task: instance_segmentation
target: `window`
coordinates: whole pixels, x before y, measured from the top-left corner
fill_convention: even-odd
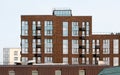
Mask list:
[[[72,54],[78,54],[78,49],[79,43],[78,45],[78,40],[72,40]]]
[[[82,28],[85,28],[85,22],[82,22]]]
[[[18,57],[14,57],[14,61],[18,61]]]
[[[85,57],[82,57],[82,64],[85,64]]]
[[[61,70],[55,70],[55,75],[61,75]]]
[[[45,39],[45,53],[52,53],[53,46],[52,43],[52,39]]]
[[[45,61],[43,62],[48,63],[52,63],[52,57],[45,57]]]
[[[36,21],[32,21],[32,35],[35,36],[36,36]]]
[[[41,27],[41,22],[39,21],[37,21],[37,27]]]
[[[37,30],[37,36],[41,36],[41,31],[39,30]]]
[[[68,36],[68,22],[63,22],[63,36]]]
[[[73,57],[72,60],[72,64],[78,64],[79,62],[78,63],[78,58]]]
[[[33,39],[32,44],[33,54],[37,53],[36,52],[36,39]]]
[[[110,52],[110,40],[103,40],[103,54],[109,54]]]
[[[27,54],[28,52],[28,39],[22,39],[22,54]]]
[[[71,10],[54,10],[53,15],[58,16],[71,16],[72,15]]]
[[[38,75],[38,71],[37,70],[33,70],[32,73],[32,75]]]
[[[86,64],[89,64],[89,57],[86,57]]]
[[[18,55],[18,51],[14,51],[14,55],[17,56]]]
[[[119,57],[113,57],[113,66],[119,66]]]
[[[28,21],[22,21],[22,27],[21,25],[22,30],[21,34],[23,35],[21,36],[28,36]]]
[[[26,63],[28,60],[28,58],[26,57],[22,57],[22,62]]]
[[[92,60],[92,64],[96,64],[99,60],[99,57],[95,57],[97,58],[93,57]]]
[[[79,75],[85,75],[85,70],[79,70]]]
[[[95,54],[95,40],[92,40],[92,54]]]
[[[78,30],[79,26],[78,28],[78,22],[72,22],[72,36],[78,36]]]
[[[41,45],[41,39],[37,39],[37,45]]]
[[[41,57],[37,57],[37,63],[41,63]]]
[[[52,32],[53,28],[53,24],[52,21],[45,21],[45,28],[44,26],[45,30],[44,28],[45,36],[52,36],[53,34],[53,30]]]
[[[89,54],[89,40],[86,40],[86,54]]]
[[[63,40],[63,54],[68,54],[68,40]]]
[[[15,75],[15,71],[9,71],[9,75]]]
[[[103,61],[104,61],[106,65],[110,65],[110,58],[108,57],[103,57]]]
[[[119,54],[119,40],[118,39],[114,39],[113,42],[113,53],[115,54]]]
[[[63,63],[68,63],[68,57],[63,57]]]
[[[85,49],[82,49],[82,54],[85,54]]]
[[[40,54],[41,54],[41,48],[37,48],[37,53]]]

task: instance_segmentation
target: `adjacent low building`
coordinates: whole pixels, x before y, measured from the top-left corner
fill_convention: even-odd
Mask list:
[[[3,75],[97,75],[103,68],[107,68],[109,66],[104,66],[90,65],[51,65],[47,64],[49,65],[19,65],[7,66],[9,65],[5,66],[0,66],[0,74]]]
[[[14,65],[16,61],[17,62],[20,62],[21,61],[21,57],[20,53],[21,49],[19,48],[3,48],[3,65]]]

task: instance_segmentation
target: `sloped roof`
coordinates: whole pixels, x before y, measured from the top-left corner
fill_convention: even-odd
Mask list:
[[[107,68],[106,68],[101,71],[98,75],[120,75],[120,66],[115,67]]]

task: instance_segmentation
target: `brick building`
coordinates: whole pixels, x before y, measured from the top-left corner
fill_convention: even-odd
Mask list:
[[[100,61],[105,61],[103,62],[107,65],[114,66],[118,66],[120,61],[120,54],[119,50],[120,44],[120,35],[119,33],[99,34],[93,34],[92,31],[92,16],[73,16],[72,14],[72,10],[66,9],[68,10],[53,10],[53,14],[51,15],[22,15],[21,18],[21,60],[22,62],[26,62],[30,60],[35,60],[37,64],[38,63],[67,63],[71,65],[72,64],[77,64],[81,65],[83,64],[90,65],[94,65],[98,63]]]

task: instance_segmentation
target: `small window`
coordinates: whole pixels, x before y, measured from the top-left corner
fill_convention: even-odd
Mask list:
[[[61,75],[61,70],[56,70],[55,73],[55,75]]]
[[[85,75],[85,70],[79,70],[79,75]]]
[[[15,75],[15,71],[9,71],[9,75]]]
[[[33,70],[32,73],[32,75],[38,75],[38,71],[37,70]]]

